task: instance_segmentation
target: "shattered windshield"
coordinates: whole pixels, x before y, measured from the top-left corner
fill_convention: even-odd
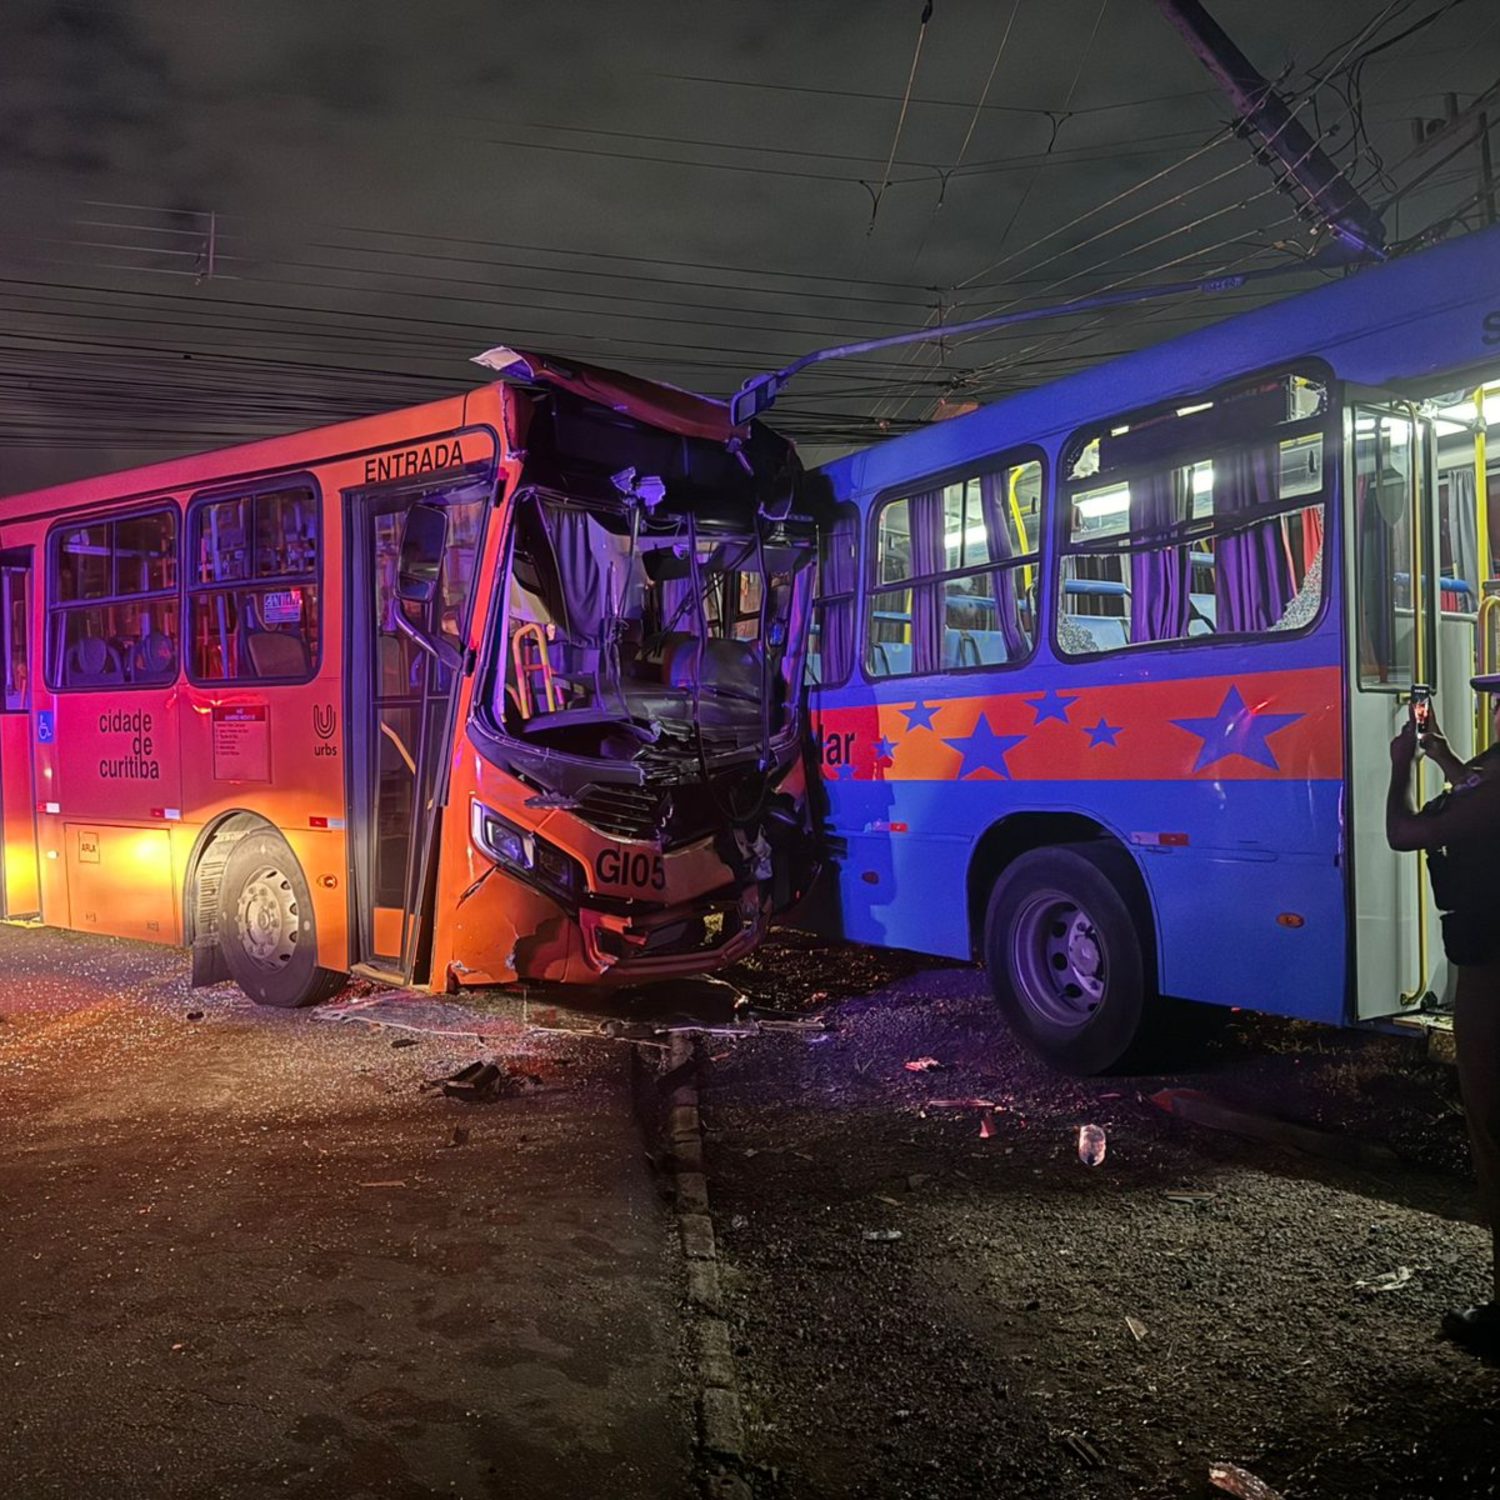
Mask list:
[[[516,499],[506,598],[503,670],[494,673],[493,717],[507,733],[535,744],[575,754],[627,759],[652,743],[733,748],[780,735],[791,725],[796,705],[792,685],[803,645],[795,629],[813,551],[811,533],[788,523],[753,519],[732,524],[642,505],[587,504],[533,490]]]

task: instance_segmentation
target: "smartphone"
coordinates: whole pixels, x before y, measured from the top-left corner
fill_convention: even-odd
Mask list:
[[[1428,731],[1431,721],[1431,698],[1432,690],[1429,685],[1415,684],[1411,688],[1410,703],[1413,722],[1418,733],[1422,734]]]

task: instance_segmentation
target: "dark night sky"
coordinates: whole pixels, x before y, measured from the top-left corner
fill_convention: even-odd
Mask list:
[[[428,4],[291,0],[7,0],[0,36],[0,492],[424,399],[479,380],[467,356],[502,341],[619,365],[716,394],[814,347],[1101,289],[1291,258],[1311,237],[1244,144],[1223,134],[1229,107],[1149,0],[935,0],[890,176],[871,220],[919,35],[920,0],[726,5],[639,0],[434,0]],[[1371,201],[1383,204],[1442,154],[1413,155],[1411,119],[1467,104],[1500,78],[1500,5],[1488,0],[1209,0],[1211,10],[1264,73],[1279,76]],[[1247,296],[1210,305],[1171,305],[832,367],[796,385],[776,417],[815,457],[927,419],[944,393],[998,395],[1249,304]],[[1473,146],[1386,212],[1391,238],[1411,236],[1459,207],[1478,187]],[[209,213],[215,224],[213,275],[203,275]],[[1381,51],[1370,51],[1434,14],[1436,19]]]

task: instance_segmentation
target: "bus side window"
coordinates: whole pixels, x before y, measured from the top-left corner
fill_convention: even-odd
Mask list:
[[[1035,587],[1039,555],[1042,470],[1039,460],[991,467],[924,492],[885,501],[876,513],[874,569],[867,588],[865,664],[868,676],[878,678],[1016,664],[1029,658],[1035,641]]]
[[[4,632],[3,650],[5,670],[4,712],[24,712],[30,708],[28,634],[29,564],[0,563],[0,626]]]
[[[189,672],[193,681],[206,684],[249,679],[287,683],[308,681],[315,672],[319,654],[320,610],[319,559],[321,520],[320,497],[310,484],[300,483],[219,499],[197,499],[188,510],[193,566],[188,583]]]
[[[1137,645],[1286,632],[1313,623],[1322,601],[1323,457],[1329,409],[1325,386],[1302,376],[1285,375],[1261,379],[1169,411],[1116,421],[1076,439],[1064,474],[1069,513],[1068,545],[1060,562],[1059,648],[1066,655],[1100,654]]]
[[[177,587],[178,512],[173,506],[87,524],[63,523],[49,534],[48,681],[56,688],[118,689],[169,684],[177,678],[179,614]]]

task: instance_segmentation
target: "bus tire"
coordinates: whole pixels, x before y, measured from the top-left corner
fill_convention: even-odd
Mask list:
[[[218,927],[221,950],[231,977],[255,1003],[289,1009],[316,1004],[336,994],[346,983],[346,976],[318,965],[315,922],[309,886],[289,845],[276,833],[260,831],[246,834],[237,840],[225,863],[221,886]]]
[[[1150,961],[1143,934],[1149,933],[1149,916],[1139,909],[1138,876],[1128,855],[1111,844],[1100,842],[1039,848],[1020,855],[1005,870],[992,890],[986,917],[984,955],[996,1001],[1011,1026],[1030,1049],[1054,1067],[1074,1074],[1093,1075],[1120,1067],[1145,1029],[1154,1000]]]

